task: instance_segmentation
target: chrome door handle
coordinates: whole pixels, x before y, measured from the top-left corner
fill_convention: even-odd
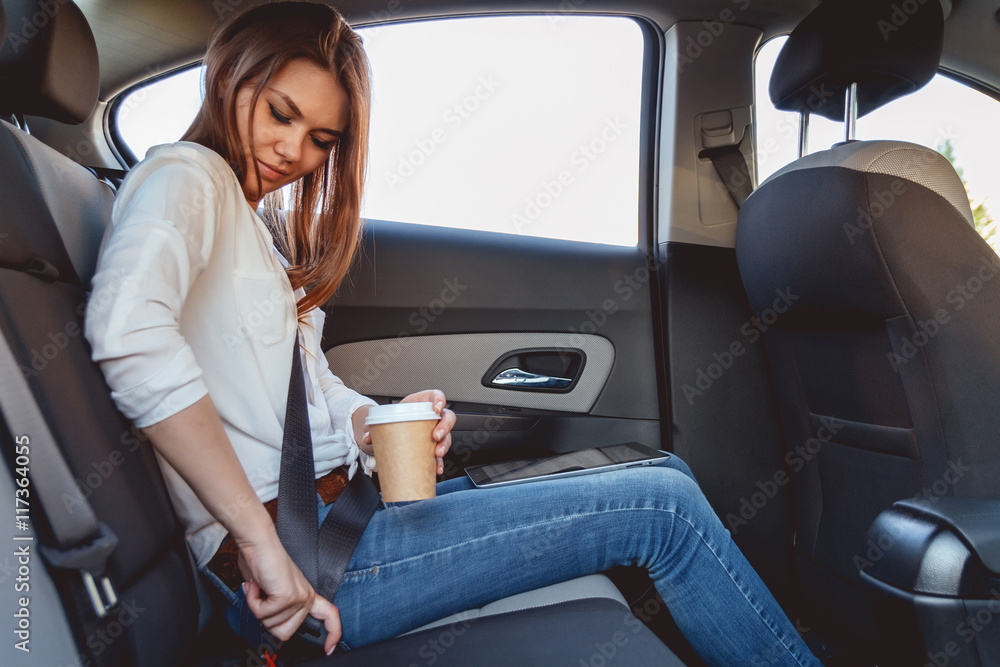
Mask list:
[[[512,386],[538,388],[565,388],[572,384],[572,379],[547,376],[528,372],[518,368],[503,370],[492,379],[491,384],[497,386],[508,387]]]

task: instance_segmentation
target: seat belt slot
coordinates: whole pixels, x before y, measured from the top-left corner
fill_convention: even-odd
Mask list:
[[[702,179],[714,181],[723,198],[730,199],[738,210],[752,191],[754,184],[750,166],[743,152],[744,141],[752,135],[750,128],[752,119],[750,106],[700,114],[696,119],[696,125],[699,161],[709,160],[713,168],[703,170],[699,164],[700,205],[703,210],[717,208],[705,199],[710,189],[701,192]]]

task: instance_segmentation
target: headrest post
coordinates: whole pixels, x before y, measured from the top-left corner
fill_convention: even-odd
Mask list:
[[[808,132],[810,116],[808,111],[804,110],[800,112],[798,131],[798,158],[802,158],[806,154],[807,150]]]
[[[854,140],[856,132],[857,110],[857,83],[853,82],[846,91],[845,111],[846,141],[850,141]]]

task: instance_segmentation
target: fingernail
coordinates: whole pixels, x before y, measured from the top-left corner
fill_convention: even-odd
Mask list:
[[[436,405],[436,407],[439,411],[442,407],[443,409],[444,404],[443,402],[439,402]]]
[[[242,590],[245,596],[247,593],[247,584],[245,581],[241,586]]]
[[[443,437],[444,433],[444,431],[442,430],[438,430],[436,433],[436,438],[439,439]]]
[[[329,651],[327,651],[326,655],[328,656],[332,654],[334,651],[336,647],[336,643],[333,647],[331,647]]]

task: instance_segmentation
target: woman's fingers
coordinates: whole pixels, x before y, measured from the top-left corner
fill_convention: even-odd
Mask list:
[[[454,412],[449,409],[444,409],[441,414],[441,418],[435,427],[434,434],[434,438],[438,443],[436,450],[437,456],[443,456],[449,450],[451,441],[450,434],[456,422],[457,417]]]
[[[400,400],[401,403],[423,402],[431,402],[434,410],[440,413],[446,402],[446,398],[444,394],[441,390],[434,389],[417,392],[409,395]]]
[[[289,601],[280,599],[278,595],[270,595],[264,598],[264,592],[256,581],[244,583],[244,590],[247,603],[253,613],[263,626],[281,639],[287,639],[273,629],[277,626],[293,617],[299,610],[306,608],[299,604],[293,603],[289,606]]]
[[[402,399],[401,403],[416,402],[431,402],[434,410],[441,416],[431,435],[436,442],[435,451],[437,474],[444,474],[443,458],[450,449],[452,442],[451,432],[456,422],[456,414],[451,410],[445,407],[447,400],[443,391],[436,389],[432,389],[411,394]],[[367,433],[364,440],[367,444],[370,440]]]
[[[314,603],[288,605],[276,599],[276,596],[261,598],[261,589],[255,582],[246,585],[245,591],[248,603],[252,611],[266,630],[282,641],[287,641],[293,636],[305,620]],[[338,634],[339,632],[339,616],[338,618]]]
[[[326,654],[328,655],[333,652],[342,635],[342,627],[339,612],[336,606],[321,596],[316,595],[310,609],[309,614],[323,622],[327,632],[327,638],[324,648]]]

